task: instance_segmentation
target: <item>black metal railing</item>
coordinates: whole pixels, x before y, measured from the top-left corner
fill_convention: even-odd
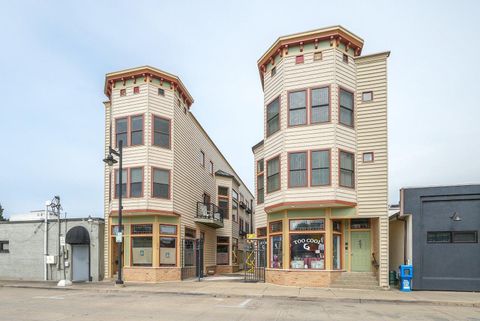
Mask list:
[[[217,221],[223,223],[223,210],[219,208],[215,204],[211,203],[209,203],[197,202],[197,207],[196,218],[212,220],[210,221]]]

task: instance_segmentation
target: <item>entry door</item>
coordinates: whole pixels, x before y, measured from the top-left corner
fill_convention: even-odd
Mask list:
[[[351,232],[351,270],[354,272],[371,272],[371,263],[370,258],[371,252],[371,248],[370,231],[359,231],[357,232]]]
[[[80,282],[83,281],[89,281],[89,245],[72,245],[72,255],[73,259],[72,264],[72,281]]]

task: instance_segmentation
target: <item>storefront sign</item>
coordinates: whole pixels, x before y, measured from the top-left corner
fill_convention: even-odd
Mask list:
[[[306,250],[310,250],[310,245],[313,244],[318,244],[321,249],[323,246],[323,241],[322,239],[306,238],[301,238],[303,239],[293,240],[293,245],[296,245],[303,244],[303,248]]]

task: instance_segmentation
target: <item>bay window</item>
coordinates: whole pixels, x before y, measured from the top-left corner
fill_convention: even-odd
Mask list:
[[[161,236],[160,239],[160,266],[175,266],[176,264],[176,246],[177,248],[176,241],[176,237],[171,237]]]
[[[131,130],[130,133],[130,145],[142,145],[143,143],[143,126],[144,128],[143,121],[143,115],[139,115],[141,116],[134,116],[130,118],[130,126]]]
[[[339,102],[339,122],[342,124],[352,127],[354,126],[354,102],[353,93],[348,91],[341,88],[340,87]]]
[[[320,150],[316,151],[311,151],[311,185],[314,186],[330,185],[331,168],[330,167],[330,150]]]
[[[340,151],[339,155],[340,159],[340,169],[339,167],[340,173],[340,186],[353,188],[354,186],[355,175],[354,174],[354,157],[353,153],[351,153],[344,151]]]
[[[303,187],[307,186],[307,152],[300,152],[298,153],[289,153],[289,187]]]
[[[330,119],[330,100],[329,87],[325,87],[321,88],[311,89],[311,118],[310,123],[317,123],[328,122]]]
[[[268,161],[267,162],[267,193],[270,193],[276,191],[280,189],[280,160],[279,156],[278,156]]]
[[[143,168],[131,168],[130,171],[130,197],[141,197],[143,194]]]
[[[169,119],[162,118],[154,115],[153,120],[153,145],[165,148],[170,148],[170,144],[171,138],[170,139],[171,124]]]
[[[128,123],[128,118],[126,117],[122,118],[116,119],[115,124],[115,142],[117,147],[119,146],[119,142],[122,141],[123,148],[124,147],[126,147],[128,143],[127,141]]]
[[[267,105],[267,112],[266,110],[267,116],[267,130],[267,137],[273,134],[279,130],[280,128],[280,97],[277,97],[277,98]]]
[[[152,197],[156,198],[160,198],[169,199],[170,197],[170,171],[165,169],[153,168],[152,170],[153,182]]]
[[[291,92],[288,94],[289,104],[289,126],[293,126],[306,124],[307,118],[306,105],[307,107],[307,98],[306,89],[301,91]]]
[[[325,269],[325,244],[324,219],[296,219],[294,220],[290,220],[289,226],[290,236],[290,268],[295,269]],[[308,231],[308,233],[302,233],[302,231]]]
[[[151,224],[137,224],[131,226],[131,233],[132,251],[131,260],[132,266],[152,266],[152,253],[152,238],[153,228]]]
[[[120,183],[119,173],[119,169],[115,170],[115,198],[118,198],[120,194],[120,189],[122,194],[122,197],[127,197],[127,186],[128,174],[128,170],[123,168],[122,173],[122,182]]]

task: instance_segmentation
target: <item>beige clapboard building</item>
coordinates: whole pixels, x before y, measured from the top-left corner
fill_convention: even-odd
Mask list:
[[[255,223],[257,236],[267,240],[267,258],[266,281],[279,284],[314,286],[345,286],[358,280],[357,285],[388,287],[388,233],[387,194],[388,172],[387,127],[387,60],[390,52],[362,55],[363,40],[340,25],[278,38],[257,62],[264,93],[264,136],[262,141],[253,147],[255,159],[256,196]]]
[[[191,112],[193,98],[178,77],[158,69],[147,66],[106,74],[105,93],[109,100],[105,104],[105,154],[109,147],[118,148],[119,141],[123,140],[123,180],[119,183],[118,164],[105,168],[105,217],[106,223],[105,258],[105,270],[108,277],[114,277],[118,268],[115,234],[118,229],[118,196],[123,192],[123,245],[124,277],[126,281],[153,281],[177,280],[195,276],[197,265],[206,273],[221,273],[235,271],[242,268],[245,235],[253,229],[252,218],[253,196]],[[196,256],[195,247],[199,239],[203,240],[203,253]]]

